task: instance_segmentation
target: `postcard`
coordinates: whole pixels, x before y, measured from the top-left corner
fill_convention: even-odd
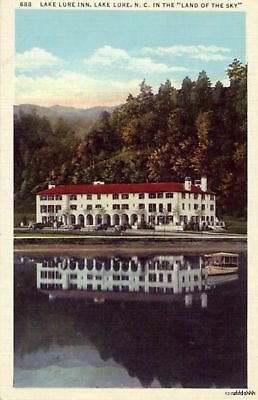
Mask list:
[[[1,398],[5,399],[118,398],[130,396],[152,398],[225,398],[229,396],[257,396],[256,369],[256,248],[255,243],[256,207],[256,90],[257,74],[255,67],[257,20],[257,8],[253,1],[152,1],[148,0],[102,1],[16,1],[1,3],[1,158],[2,244],[1,307],[3,311],[1,333]]]

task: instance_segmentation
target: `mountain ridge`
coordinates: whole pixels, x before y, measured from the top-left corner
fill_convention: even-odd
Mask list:
[[[60,118],[64,119],[67,123],[75,132],[77,136],[82,137],[90,131],[94,126],[103,112],[107,112],[111,113],[119,106],[96,106],[88,108],[80,108],[65,106],[56,105],[48,107],[26,103],[24,104],[14,105],[14,116],[19,117],[22,115],[37,113],[36,114],[42,117],[44,116],[48,118],[51,124],[54,125]]]

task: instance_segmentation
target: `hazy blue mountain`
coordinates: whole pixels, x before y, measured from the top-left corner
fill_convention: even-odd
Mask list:
[[[40,116],[46,116],[53,125],[59,118],[63,118],[68,124],[76,133],[80,138],[90,131],[102,113],[106,111],[110,113],[113,112],[116,107],[98,106],[86,109],[77,108],[71,107],[66,107],[57,105],[50,107],[44,107],[36,105],[28,104],[23,104],[19,105],[14,105],[14,115],[18,116],[22,114],[28,114],[35,113]]]

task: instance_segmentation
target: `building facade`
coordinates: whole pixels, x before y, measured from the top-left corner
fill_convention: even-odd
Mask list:
[[[202,177],[200,181],[193,182],[187,177],[183,183],[140,183],[118,184],[106,184],[100,182],[84,185],[63,185],[57,186],[50,184],[49,188],[38,193],[36,197],[36,214],[37,222],[48,223],[58,222],[67,225],[77,224],[83,227],[91,227],[101,224],[105,224],[109,226],[130,224],[135,225],[145,222],[151,224],[173,224],[178,225],[191,222],[207,225],[214,225],[216,221],[216,195],[207,188],[207,177]]]
[[[207,297],[206,290],[210,288],[206,283],[205,271],[201,267],[201,258],[197,264],[193,265],[183,255],[160,255],[158,256],[148,257],[134,256],[96,257],[88,256],[83,258],[69,257],[56,257],[37,262],[37,289],[50,292],[51,297],[65,297],[67,292],[69,297],[100,298],[112,300],[119,299],[123,299],[132,300],[130,296],[123,297],[117,296],[119,293],[133,295],[134,299],[142,300],[149,297],[136,295],[163,295],[162,300],[166,300],[165,295],[171,295],[170,299],[173,300],[173,295],[184,295],[178,299],[183,300],[186,306],[191,305],[194,294],[200,299],[203,307],[207,307]]]

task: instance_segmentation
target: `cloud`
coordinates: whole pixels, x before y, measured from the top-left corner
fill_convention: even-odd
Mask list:
[[[63,70],[51,76],[46,75],[35,77],[27,76],[23,74],[16,77],[16,104],[29,103],[48,106],[57,104],[62,105],[67,105],[77,107],[89,107],[97,105],[115,105],[119,104],[125,100],[129,92],[135,95],[138,91],[140,79],[130,79],[125,81],[116,79],[107,81],[104,79],[94,78],[82,73]]]
[[[188,70],[184,67],[170,66],[164,63],[157,62],[148,57],[136,57],[131,55],[123,49],[115,48],[109,46],[105,46],[96,50],[90,58],[84,59],[84,63],[89,66],[94,67],[103,67],[122,68],[129,71],[141,72],[145,73],[148,72],[155,73],[178,72],[183,72]]]
[[[205,61],[222,61],[227,59],[226,53],[230,52],[230,49],[213,45],[208,46],[200,45],[192,46],[174,45],[176,46],[162,47],[158,47],[154,48],[146,47],[142,49],[142,54],[149,54],[161,57],[164,56],[183,56],[187,55],[191,58],[199,59]]]
[[[29,71],[37,69],[44,67],[51,67],[59,65],[61,65],[64,61],[51,53],[45,50],[40,48],[35,47],[30,50],[26,51],[23,53],[18,53],[16,56],[16,68],[21,71]]]

